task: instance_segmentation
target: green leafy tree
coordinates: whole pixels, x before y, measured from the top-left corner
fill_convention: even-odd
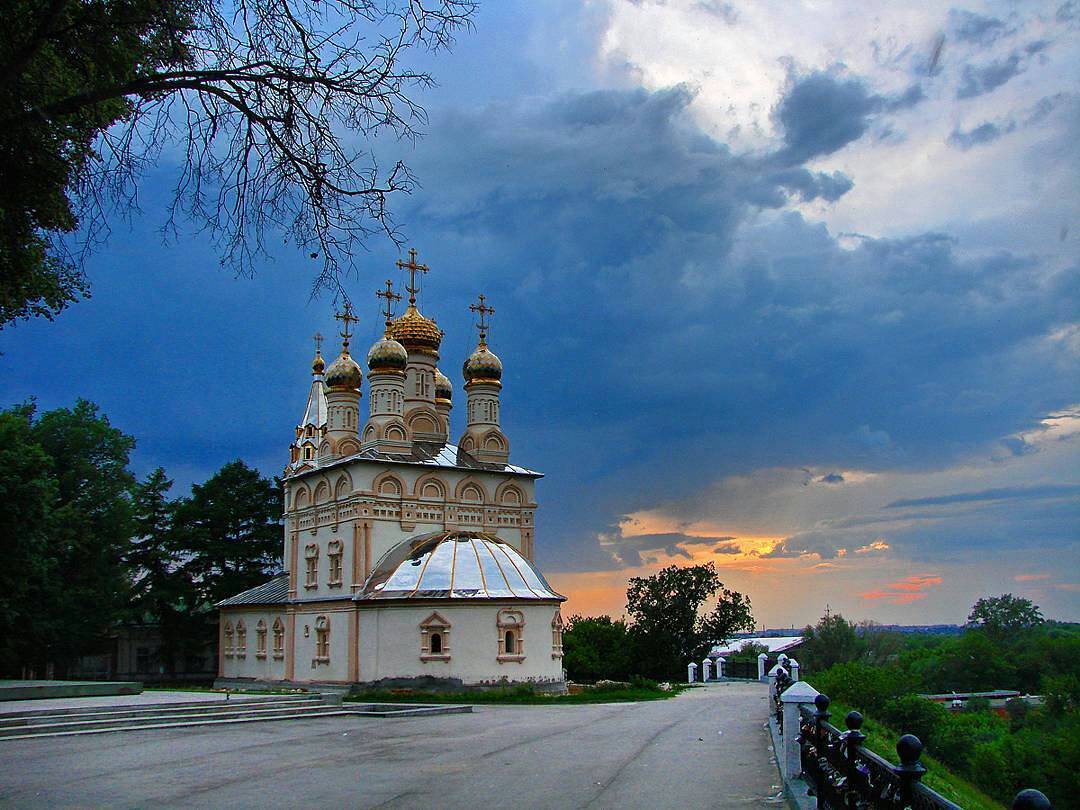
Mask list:
[[[1039,608],[1030,601],[1007,593],[997,597],[980,598],[975,604],[967,620],[967,626],[981,629],[997,639],[1003,640],[1018,633],[1029,630],[1042,624],[1044,620]]]
[[[627,612],[631,619],[631,630],[639,673],[649,678],[662,679],[678,677],[689,661],[700,661],[714,644],[726,642],[733,633],[752,629],[754,625],[749,598],[724,587],[712,562],[688,567],[668,566],[651,576],[630,578],[627,592]],[[706,612],[706,604],[715,596],[717,600],[714,607]]]
[[[31,597],[41,589],[53,567],[48,555],[48,528],[51,512],[56,500],[56,482],[52,475],[52,461],[33,437],[33,405],[20,405],[0,413],[0,500],[5,505],[0,511],[0,552],[5,563],[0,568],[0,672],[13,675],[36,654],[34,639],[38,637],[38,623],[43,619],[34,611]]]
[[[277,482],[262,477],[258,471],[237,460],[226,465],[203,484],[192,486],[192,495],[177,504],[174,522],[177,544],[185,560],[180,570],[193,582],[191,610],[209,611],[216,602],[262,583],[281,572],[282,532],[279,523],[282,512],[281,488]]]
[[[6,499],[2,517],[5,566],[2,619],[4,629],[0,657],[4,670],[13,675],[26,666],[41,675],[51,663],[60,676],[77,656],[88,653],[126,609],[130,591],[124,556],[131,532],[131,489],[134,481],[126,466],[135,441],[111,425],[92,403],[80,400],[72,409],[59,409],[38,415],[33,405],[21,405],[0,414],[3,465],[0,484]]]
[[[809,673],[822,671],[836,664],[859,660],[865,648],[863,643],[856,631],[856,626],[847,620],[839,613],[827,614],[814,626],[807,626],[802,633],[805,640],[799,651],[797,658]]]
[[[593,682],[602,679],[625,680],[633,674],[632,643],[625,622],[604,615],[597,617],[572,616],[563,635],[564,667],[570,680],[584,682]]]
[[[448,48],[456,31],[472,24],[472,0],[344,0],[258,0],[236,4],[220,0],[0,0],[6,32],[0,41],[0,277],[0,325],[16,317],[52,316],[87,292],[80,265],[86,249],[107,236],[107,213],[135,208],[138,180],[166,148],[182,156],[170,211],[184,213],[213,236],[224,262],[248,273],[272,228],[283,232],[320,264],[320,282],[336,282],[340,270],[352,268],[353,251],[377,231],[399,238],[387,209],[387,197],[413,188],[413,177],[400,161],[384,171],[362,145],[382,132],[412,139],[425,117],[412,92],[432,85],[431,75],[402,63],[407,50]],[[82,243],[71,250],[61,237],[81,229]]]

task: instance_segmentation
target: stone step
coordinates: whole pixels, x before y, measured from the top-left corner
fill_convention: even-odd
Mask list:
[[[87,706],[0,713],[0,726],[21,725],[39,720],[48,722],[56,718],[131,717],[142,714],[195,713],[218,707],[231,708],[238,706],[271,706],[322,705],[319,696],[304,694],[226,700],[194,701],[180,702]]]
[[[86,723],[92,727],[67,728],[59,730],[40,725],[28,726],[20,733],[8,733],[16,731],[10,727],[0,732],[0,742],[55,737],[129,731],[204,727],[231,724],[331,717],[411,717],[472,712],[472,706],[466,705],[358,704],[345,709],[340,705],[324,705],[272,711],[241,711],[228,716],[213,715],[201,719],[195,717],[119,719],[112,724]]]
[[[77,734],[100,734],[115,731],[140,731],[175,728],[193,728],[203,726],[217,726],[235,723],[264,723],[269,720],[290,720],[317,717],[336,717],[359,714],[336,706],[313,706],[304,710],[281,710],[264,713],[243,712],[229,716],[209,715],[205,717],[191,717],[141,718],[109,724],[68,724],[77,728],[56,729],[45,726],[28,726],[18,731],[9,727],[0,732],[0,742],[11,740],[27,740],[52,737],[70,737]]]

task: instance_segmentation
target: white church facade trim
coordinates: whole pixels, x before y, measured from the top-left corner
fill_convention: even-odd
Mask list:
[[[367,375],[373,392],[366,422],[359,421],[362,372],[349,353],[351,310],[341,313],[343,349],[328,369],[317,349],[303,422],[297,426],[284,476],[284,575],[220,603],[219,676],[224,681],[240,680],[361,684],[444,683],[450,687],[529,682],[557,690],[563,689],[561,595],[552,590],[534,563],[535,484],[541,473],[509,463],[509,443],[500,425],[501,362],[486,345],[487,318],[493,311],[483,299],[469,308],[480,317],[480,341],[462,367],[468,404],[462,441],[450,443],[452,386],[437,367],[442,331],[416,308],[416,272],[426,272],[411,250],[409,262],[398,264],[411,273],[409,306],[403,316],[391,320],[392,286],[386,282],[386,333],[367,353]]]

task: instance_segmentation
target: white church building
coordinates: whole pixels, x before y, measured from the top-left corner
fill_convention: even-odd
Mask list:
[[[563,690],[561,595],[553,591],[534,564],[535,483],[541,473],[509,463],[509,443],[500,426],[501,362],[486,343],[488,307],[483,298],[469,309],[479,315],[479,345],[465,361],[466,425],[457,444],[451,443],[452,385],[437,367],[443,332],[416,308],[417,274],[428,271],[411,250],[409,261],[397,263],[410,274],[408,307],[402,316],[392,320],[393,286],[377,294],[386,301],[386,332],[367,352],[368,414],[360,421],[362,370],[349,353],[351,326],[356,320],[348,306],[336,316],[342,323],[342,352],[327,368],[317,346],[307,404],[293,441],[284,477],[284,575],[220,602],[219,674],[221,681],[460,686],[528,682],[555,691]]]

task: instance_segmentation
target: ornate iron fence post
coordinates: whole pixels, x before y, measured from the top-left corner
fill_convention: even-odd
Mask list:
[[[857,711],[850,711],[845,718],[845,725],[848,730],[843,736],[847,758],[852,769],[854,770],[858,747],[866,740],[866,735],[861,733],[861,727],[864,721],[863,716]]]
[[[1018,793],[1011,804],[1011,810],[1053,810],[1052,805],[1048,798],[1040,791],[1033,789],[1025,789]]]
[[[901,763],[892,769],[900,781],[900,807],[907,807],[913,801],[915,786],[926,772],[926,768],[919,762],[924,745],[915,735],[905,734],[899,740],[896,745],[896,751]]]
[[[822,723],[827,722],[832,715],[827,711],[831,701],[828,696],[822,693],[817,695],[814,700],[815,709],[814,718],[814,731],[815,745],[819,751],[824,751],[828,743],[823,734]]]

